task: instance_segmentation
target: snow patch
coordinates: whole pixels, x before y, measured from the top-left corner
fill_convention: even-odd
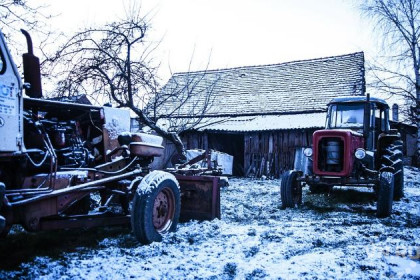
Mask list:
[[[140,196],[149,194],[150,193],[156,188],[158,187],[160,183],[166,180],[170,180],[174,181],[177,185],[178,189],[179,188],[179,184],[174,175],[171,174],[163,171],[155,170],[157,171],[153,171],[144,177],[144,178],[141,182],[137,190],[137,192]]]
[[[117,138],[121,133],[130,131],[130,114],[129,110],[125,109],[108,107],[105,106],[104,108],[103,106],[105,118],[105,125],[104,125],[108,132],[110,139],[117,139]]]
[[[280,279],[419,279],[420,218],[419,205],[420,173],[418,169],[405,168],[405,197],[400,201],[394,202],[392,217],[381,219],[376,218],[374,197],[369,189],[352,193],[350,189],[335,189],[328,195],[311,193],[304,187],[303,206],[294,209],[280,210],[279,180],[257,180],[237,178],[230,179],[229,186],[221,189],[222,220],[199,222],[195,221],[179,224],[177,232],[165,235],[162,242],[142,247],[128,230],[113,236],[105,233],[95,235],[96,245],[81,247],[77,239],[71,242],[79,245],[63,249],[59,256],[38,256],[23,262],[16,267],[1,268],[0,278],[87,279]],[[150,177],[142,180],[146,186],[139,188],[147,193],[152,189]],[[160,171],[153,176],[174,176]],[[36,239],[37,235],[27,234],[28,241]],[[15,236],[11,235],[8,240],[13,244]]]

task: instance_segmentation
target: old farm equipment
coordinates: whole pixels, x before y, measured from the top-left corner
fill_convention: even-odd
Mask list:
[[[391,214],[393,200],[399,200],[403,195],[404,177],[403,179],[402,144],[400,134],[389,127],[389,107],[385,101],[377,98],[370,98],[368,94],[366,97],[362,96],[345,97],[333,99],[328,106],[326,129],[314,132],[312,147],[304,149],[301,156],[295,157],[302,159],[295,163],[295,170],[286,171],[282,176],[281,189],[282,208],[293,207],[302,202],[302,189],[303,183],[307,184],[312,192],[319,192],[331,189],[334,186],[366,186],[373,187],[377,195],[377,217],[387,217]]]
[[[128,111],[112,108],[62,102],[42,99],[39,60],[32,53],[32,44],[29,34],[24,31],[28,44],[28,53],[23,55],[23,61],[25,84],[21,81],[17,68],[7,48],[3,35],[0,32],[0,235],[5,236],[13,224],[20,224],[28,231],[37,231],[58,229],[131,224],[133,232],[140,242],[145,244],[161,240],[163,234],[175,230],[179,219],[212,219],[220,216],[219,176],[188,176],[160,171],[150,171],[149,166],[155,156],[161,156],[163,152],[161,137],[140,133],[133,134],[125,132],[130,122]],[[27,97],[22,96],[25,88]]]

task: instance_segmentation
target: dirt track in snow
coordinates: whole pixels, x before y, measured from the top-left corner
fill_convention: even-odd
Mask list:
[[[32,234],[22,232],[18,229],[5,240],[0,241],[0,279],[19,278],[88,278],[125,279],[130,278],[153,279],[202,279],[324,279],[329,278],[344,279],[355,278],[372,279],[385,278],[404,279],[420,279],[420,171],[410,168],[405,170],[406,183],[405,187],[406,197],[394,203],[392,216],[384,219],[375,218],[375,202],[371,189],[334,189],[331,194],[311,194],[304,188],[304,204],[298,209],[279,210],[279,180],[230,179],[230,186],[222,189],[222,219],[210,222],[190,222],[179,225],[177,232],[169,235],[160,243],[154,243],[148,246],[140,246],[127,228],[111,228],[87,230],[74,230]]]

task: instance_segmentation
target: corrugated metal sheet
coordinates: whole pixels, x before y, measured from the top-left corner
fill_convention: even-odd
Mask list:
[[[215,131],[238,132],[266,131],[273,130],[285,130],[298,129],[317,128],[321,128],[325,126],[326,113],[312,113],[308,114],[273,115],[262,115],[258,116],[223,118],[204,118],[201,123],[194,128],[200,131]]]

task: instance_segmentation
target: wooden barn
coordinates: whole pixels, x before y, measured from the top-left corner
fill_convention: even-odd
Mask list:
[[[198,96],[182,105],[176,115],[170,116],[172,121],[200,120],[181,134],[187,149],[213,149],[234,155],[234,175],[260,176],[265,175],[277,177],[286,169],[292,168],[296,149],[311,145],[313,132],[325,126],[326,105],[334,96],[365,95],[364,55],[361,51],[353,54],[259,66],[252,66],[174,74],[162,91],[174,92],[174,89],[180,89],[178,94],[182,95],[188,88]],[[166,156],[157,163],[164,165],[169,163],[175,149],[167,142]],[[172,98],[172,104],[167,102],[157,110],[164,116],[172,106],[177,106],[178,98]],[[204,102],[211,103],[203,113],[196,109],[203,106]],[[195,81],[192,86],[185,85],[195,77]],[[210,92],[211,98],[206,97]]]

